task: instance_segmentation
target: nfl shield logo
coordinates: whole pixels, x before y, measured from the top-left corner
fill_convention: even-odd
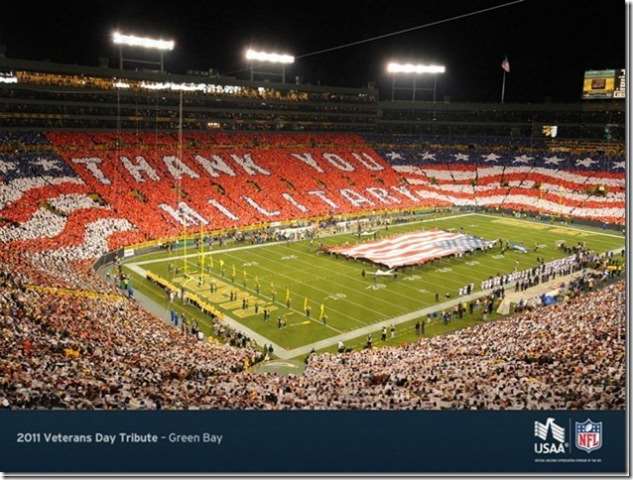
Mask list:
[[[584,422],[575,422],[575,446],[580,450],[582,450],[588,453],[600,449],[602,445],[602,422],[592,422],[589,418]]]

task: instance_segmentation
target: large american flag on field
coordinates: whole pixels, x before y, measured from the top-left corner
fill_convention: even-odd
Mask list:
[[[362,258],[392,268],[414,265],[419,265],[435,259],[439,258],[489,247],[493,242],[461,233],[433,229],[431,230],[404,234],[382,240],[365,243],[349,247],[334,247],[329,251],[356,259]]]

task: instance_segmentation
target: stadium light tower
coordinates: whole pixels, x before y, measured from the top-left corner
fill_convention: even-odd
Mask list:
[[[164,72],[164,53],[174,49],[175,43],[173,40],[156,39],[128,34],[124,34],[118,31],[114,31],[112,35],[112,40],[114,44],[118,46],[119,54],[119,68],[123,71],[123,66],[125,61],[155,65],[160,65],[160,71]],[[157,50],[160,54],[160,61],[152,61],[127,58],[123,57],[123,47],[138,48],[149,50]]]
[[[418,76],[429,75],[433,75],[433,101],[435,104],[436,98],[437,75],[445,73],[446,69],[444,65],[421,64],[390,62],[386,66],[387,73],[392,74],[392,102],[395,98],[395,90],[400,89],[409,90],[409,88],[396,88],[396,79],[400,76],[411,77],[413,82],[412,91],[412,100],[416,101],[416,90],[423,90],[416,86],[416,80]]]
[[[279,71],[263,70],[255,71],[255,65],[267,65],[270,67],[276,66],[280,67],[282,83],[285,83],[286,79],[286,66],[294,63],[295,57],[289,54],[261,51],[249,48],[245,52],[245,59],[249,62],[250,80],[253,81],[256,74],[279,76]]]

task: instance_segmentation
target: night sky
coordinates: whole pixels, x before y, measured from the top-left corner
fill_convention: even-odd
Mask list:
[[[298,1],[288,4],[274,1],[172,2],[130,0],[125,2],[14,2],[0,14],[0,43],[6,45],[8,57],[88,65],[96,65],[99,56],[110,56],[114,66],[115,52],[110,42],[110,33],[116,27],[125,32],[175,38],[176,48],[165,61],[168,71],[183,73],[188,69],[214,69],[246,78],[241,53],[250,44],[264,49],[285,51],[297,55],[501,4],[504,0],[437,1],[429,0],[407,1]],[[372,80],[385,88],[389,83],[384,71],[385,62],[392,59],[443,63],[448,69],[438,84],[439,96],[449,95],[452,100],[498,101],[502,74],[500,63],[507,53],[512,70],[507,79],[506,101],[578,101],[584,69],[625,68],[625,32],[624,1],[527,0],[523,3],[495,11],[379,41],[298,60],[291,68],[290,76],[298,75],[307,83],[359,87]]]

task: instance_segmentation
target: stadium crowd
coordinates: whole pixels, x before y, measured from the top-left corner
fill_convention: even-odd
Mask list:
[[[162,408],[351,409],[434,409],[451,408],[484,409],[624,409],[624,282],[619,282],[601,290],[580,294],[561,304],[522,313],[443,336],[424,338],[413,344],[348,353],[310,355],[304,376],[288,376],[242,371],[263,356],[251,348],[237,348],[213,342],[202,342],[196,337],[160,323],[129,300],[115,294],[30,286],[21,275],[4,269],[0,274],[0,405],[9,408],[127,408],[150,409]]]
[[[591,293],[583,282],[565,302],[542,309],[526,310],[499,321],[485,323],[447,335],[421,339],[407,346],[368,349],[361,352],[310,355],[303,376],[256,373],[248,369],[265,356],[250,343],[223,325],[216,325],[216,334],[230,345],[199,338],[195,329],[179,329],[159,321],[94,274],[91,262],[111,249],[168,234],[180,234],[183,227],[173,219],[196,217],[190,212],[162,209],[158,205],[175,205],[184,199],[209,218],[223,217],[221,225],[233,229],[223,237],[257,244],[275,238],[264,228],[242,235],[232,227],[306,216],[305,208],[329,218],[334,207],[308,193],[312,190],[327,191],[347,213],[365,212],[382,203],[399,210],[452,205],[449,201],[434,199],[436,185],[458,186],[463,194],[476,170],[451,166],[441,173],[429,162],[418,186],[429,194],[426,198],[355,135],[293,136],[294,143],[308,146],[295,155],[281,147],[290,137],[283,135],[217,135],[187,134],[188,165],[174,161],[175,137],[165,134],[140,137],[124,133],[122,145],[113,134],[55,133],[46,135],[0,134],[9,151],[0,157],[3,164],[0,218],[0,406],[8,408],[155,409],[163,408],[348,409],[434,409],[451,408],[504,409],[536,408],[623,409],[625,404],[625,347],[623,335],[624,282]],[[22,148],[22,142],[44,143],[50,140],[57,146],[45,157]],[[612,194],[624,195],[620,172],[610,177]],[[114,158],[114,140],[122,155],[137,162],[124,168]],[[322,219],[329,227],[348,231],[356,226]],[[104,158],[103,171],[89,163],[72,162],[78,156],[80,161]],[[256,164],[246,161],[245,148],[257,148]],[[499,296],[497,288],[484,307],[488,313]],[[523,184],[528,178],[520,171],[514,181]],[[223,203],[209,204],[209,191]],[[207,153],[221,146],[217,160]],[[182,192],[173,182],[182,176]],[[601,221],[621,220],[608,214]],[[586,198],[580,206],[594,209]],[[229,161],[226,149],[237,152]],[[499,166],[504,177],[510,167]],[[251,201],[237,194],[247,192]]]
[[[119,295],[83,290],[32,286],[23,276],[2,268],[0,275],[0,404],[12,408],[172,408],[189,407],[204,401],[208,381],[217,375],[240,371],[259,360],[262,354],[250,348],[236,348],[216,342],[201,341],[188,331],[181,332],[159,321],[132,302]]]
[[[244,373],[221,380],[215,387],[216,394],[210,407],[279,409],[290,408],[344,409],[622,409],[625,404],[625,350],[623,309],[624,283],[620,282],[603,290],[578,296],[566,303],[514,315],[506,319],[482,324],[447,335],[423,339],[407,346],[383,348],[350,353],[311,355],[304,376],[290,377]]]

